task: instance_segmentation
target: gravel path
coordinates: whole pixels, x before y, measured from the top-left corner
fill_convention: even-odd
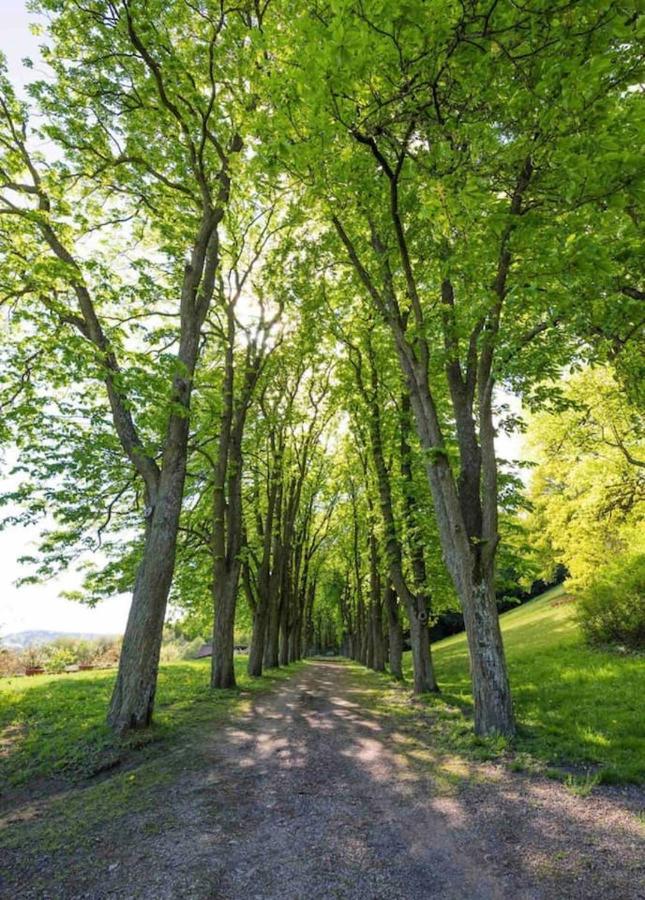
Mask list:
[[[366,712],[359,701],[365,689],[347,667],[335,661],[312,662],[213,737],[212,746],[200,747],[198,763],[187,767],[159,801],[157,829],[137,828],[137,819],[117,834],[106,825],[106,837],[86,867],[70,858],[73,875],[34,893],[27,882],[16,897],[106,898],[268,900],[439,898],[527,898],[628,900],[645,897],[637,866],[644,848],[641,827],[633,812],[640,800],[632,789],[608,789],[585,799],[574,797],[559,783],[517,774],[495,766],[469,766],[455,759],[452,781],[433,778],[433,767],[419,760],[432,744],[401,732],[394,717]]]

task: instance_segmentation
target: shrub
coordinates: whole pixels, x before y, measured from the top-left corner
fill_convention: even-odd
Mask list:
[[[59,646],[53,646],[46,661],[46,667],[47,671],[56,674],[64,671],[65,667],[78,661],[73,649]]]
[[[23,670],[20,655],[16,650],[3,647],[0,647],[0,677],[4,677],[17,674]]]
[[[633,649],[645,649],[645,554],[623,554],[598,572],[578,596],[578,618],[587,641],[592,644],[617,644]]]
[[[122,637],[113,638],[109,637],[98,639],[96,656],[93,661],[98,667],[113,667],[118,665],[122,643]]]
[[[164,642],[162,645],[160,658],[162,662],[169,662],[189,659],[193,659],[198,651],[204,643],[203,639],[199,637],[189,641],[183,635]]]
[[[176,642],[163,643],[160,652],[160,661],[164,663],[178,661],[182,656],[182,647]]]
[[[74,652],[75,658],[75,662],[80,663],[94,663],[98,650],[98,641],[94,640],[90,641],[85,639],[81,639],[75,642]]]
[[[44,665],[46,654],[42,645],[34,645],[26,648],[20,653],[20,664],[21,668],[39,667]]]

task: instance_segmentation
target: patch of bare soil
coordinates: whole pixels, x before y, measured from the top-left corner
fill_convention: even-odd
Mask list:
[[[15,744],[19,743],[26,733],[27,729],[23,722],[19,724],[10,724],[0,731],[0,758],[9,756]]]
[[[91,849],[72,845],[54,857],[11,854],[0,895],[25,900],[32,898],[122,898],[220,900],[330,900],[395,900],[401,898],[567,900],[624,900],[645,897],[642,885],[643,834],[634,810],[645,804],[641,791],[630,788],[602,789],[586,799],[573,796],[561,785],[543,778],[514,773],[493,765],[475,767],[458,759],[435,758],[431,730],[409,737],[391,716],[366,711],[361,704],[361,684],[341,662],[313,662],[226,726],[184,749],[186,765],[161,792],[153,814],[135,813],[117,823],[106,821],[90,837]]]

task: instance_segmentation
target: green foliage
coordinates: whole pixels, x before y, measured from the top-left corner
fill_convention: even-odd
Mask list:
[[[214,563],[229,551],[244,564],[236,638],[248,637],[257,592],[271,486],[279,483],[283,505],[297,493],[295,524],[287,536],[295,580],[315,587],[309,627],[331,645],[388,578],[387,540],[399,539],[404,577],[424,580],[434,616],[457,605],[445,567],[460,505],[431,501],[427,472],[450,484],[471,469],[468,503],[487,507],[472,528],[472,546],[492,563],[500,536],[497,586],[502,593],[563,562],[577,588],[596,583],[594,615],[617,616],[627,625],[636,603],[611,595],[610,579],[595,575],[614,555],[642,551],[643,427],[636,410],[643,359],[637,343],[642,326],[643,103],[642,21],[633,4],[592,0],[559,8],[533,0],[521,4],[410,0],[332,0],[305,13],[297,0],[222,6],[173,0],[112,4],[35,0],[47,20],[42,53],[51,75],[30,85],[24,103],[0,67],[0,304],[10,309],[0,335],[0,440],[16,447],[20,458],[0,496],[5,525],[39,525],[42,535],[25,580],[45,580],[74,565],[84,570],[85,584],[73,597],[90,602],[133,588],[150,510],[151,486],[168,459],[169,423],[190,428],[186,483],[171,598],[193,640],[211,631]],[[535,414],[530,435],[541,457],[532,481],[530,518],[519,479],[489,454],[481,434],[492,431],[495,386],[516,391]],[[370,439],[370,414],[377,408],[380,445],[392,490],[392,522],[384,523]],[[245,425],[240,436],[242,512],[237,516],[238,469],[217,470],[229,452],[222,425],[228,410]],[[413,386],[433,414],[411,436],[408,471],[401,409]],[[184,292],[204,223],[216,220],[199,281]],[[221,551],[215,496],[245,536]],[[245,405],[239,402],[255,359],[261,370]],[[208,307],[190,335],[184,326],[206,297]],[[456,521],[442,525],[443,555],[435,512],[444,509]],[[562,369],[579,370],[588,362],[613,367],[580,370],[563,383]],[[203,350],[194,374],[186,346]],[[516,427],[499,409],[497,428]],[[61,647],[53,664],[60,668],[69,655]]]
[[[61,673],[67,666],[77,662],[77,656],[70,648],[62,647],[55,647],[48,656],[46,662],[48,672],[55,674]]]
[[[38,666],[44,668],[49,673],[55,674],[63,672],[66,667],[72,665],[89,664],[98,668],[110,668],[115,666],[118,661],[121,648],[121,638],[106,636],[90,640],[67,637],[59,638],[51,643],[33,645],[22,651],[4,648],[0,657],[0,675],[22,675],[27,667]]]
[[[645,491],[642,465],[645,448],[642,415],[630,404],[608,368],[588,368],[571,376],[563,385],[560,408],[543,410],[531,419],[528,431],[529,446],[537,456],[538,463],[531,478],[530,495],[533,511],[529,521],[531,538],[545,573],[549,575],[557,563],[563,563],[569,571],[573,589],[586,586],[599,570],[619,554],[639,552],[643,547],[643,522]]]
[[[591,644],[615,644],[634,650],[645,649],[645,554],[625,554],[613,560],[593,575],[579,595],[578,608],[578,620],[587,639]]]

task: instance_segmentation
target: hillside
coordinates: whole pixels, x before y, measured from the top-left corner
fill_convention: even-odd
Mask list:
[[[10,649],[24,649],[29,647],[41,645],[65,638],[77,640],[94,640],[107,637],[114,637],[114,635],[109,635],[98,633],[67,632],[63,631],[33,630],[28,630],[4,635],[0,635],[0,646],[6,647]]]
[[[645,776],[645,736],[643,732],[641,699],[645,694],[645,668],[641,657],[587,648],[575,619],[575,601],[558,585],[534,600],[504,614],[500,618],[519,728],[516,748],[560,767],[574,762],[585,766],[601,780],[642,780]],[[471,707],[467,652],[465,634],[458,634],[433,645],[435,664],[444,700]]]

